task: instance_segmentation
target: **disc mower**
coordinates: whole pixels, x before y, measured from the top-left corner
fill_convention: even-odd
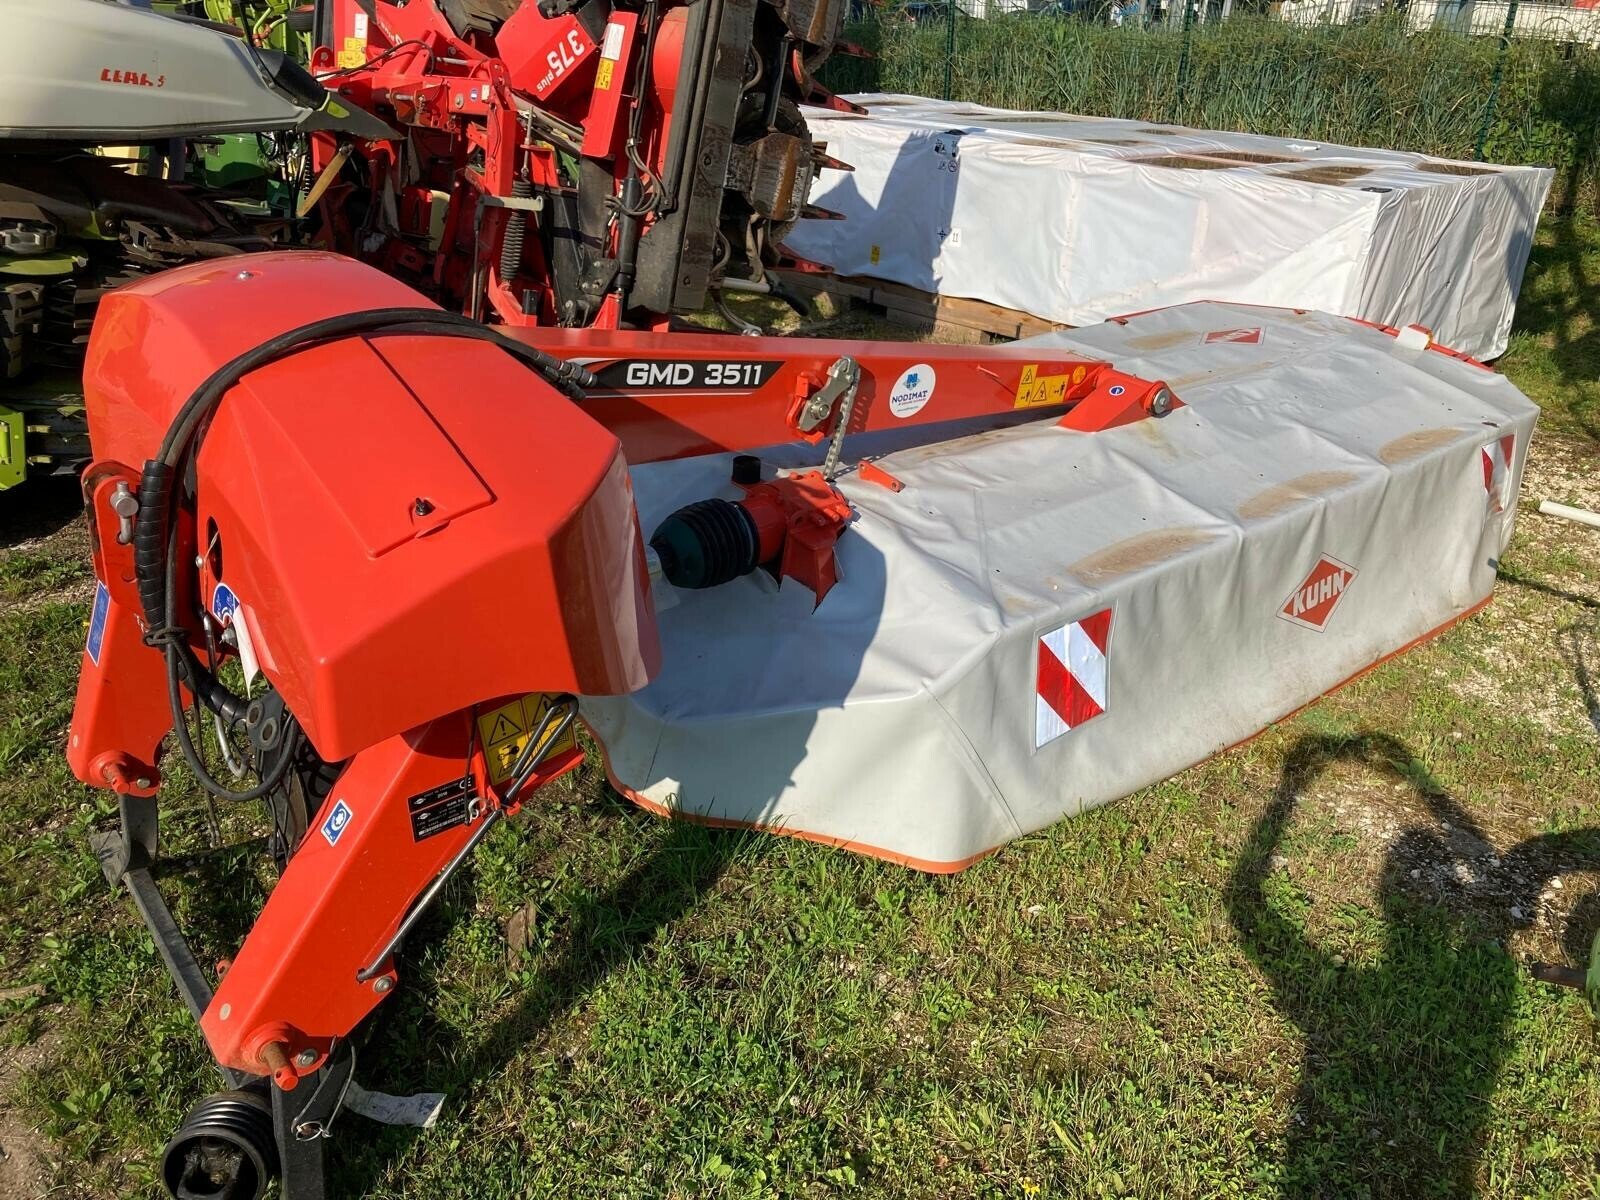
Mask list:
[[[83,475],[97,583],[67,757],[79,780],[115,792],[122,820],[95,843],[108,878],[130,889],[226,1080],[169,1143],[161,1171],[173,1196],[259,1196],[275,1175],[293,1200],[324,1195],[322,1146],[352,1070],[351,1036],[404,978],[404,941],[490,830],[579,763],[578,721],[595,732],[617,790],[651,809],[809,837],[933,870],[955,870],[1010,839],[1212,754],[1487,601],[1534,410],[1501,378],[1411,330],[1376,329],[1321,315],[1199,304],[1035,342],[982,348],[685,333],[671,319],[734,291],[773,291],[787,225],[806,217],[809,176],[827,156],[807,138],[800,102],[833,103],[813,74],[836,43],[843,6],[833,0],[327,0],[316,9],[309,107],[351,123],[312,132],[318,248],[190,264],[106,295],[90,343],[84,385],[94,460]],[[214,972],[198,964],[157,891],[158,793],[173,758],[215,799],[264,805],[280,877],[243,944]]]

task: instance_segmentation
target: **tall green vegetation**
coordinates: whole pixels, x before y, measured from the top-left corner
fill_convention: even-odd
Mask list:
[[[1003,107],[1097,115],[1422,152],[1457,159],[1475,158],[1480,143],[1488,161],[1552,166],[1557,170],[1556,204],[1600,208],[1600,50],[1523,38],[1474,37],[1449,31],[1408,32],[1405,13],[1392,12],[1357,24],[1301,26],[1258,15],[1196,24],[1120,28],[1080,20],[1023,15],[959,20],[950,74],[952,98]],[[825,69],[825,81],[837,91],[882,91],[941,96],[946,78],[946,30],[942,20],[919,24],[887,14],[847,31],[847,38],[876,52],[872,59],[837,57]]]

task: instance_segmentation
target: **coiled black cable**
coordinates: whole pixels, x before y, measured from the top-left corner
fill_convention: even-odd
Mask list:
[[[226,393],[248,373],[293,354],[343,338],[405,335],[461,337],[494,344],[531,368],[565,396],[578,401],[599,382],[586,368],[550,355],[469,318],[439,310],[395,307],[344,314],[315,321],[275,336],[219,367],[190,395],[171,422],[155,457],[143,464],[133,539],[135,578],[146,622],[146,642],[164,652],[176,739],[183,758],[201,786],[216,797],[234,802],[260,799],[281,783],[292,759],[298,727],[287,725],[282,736],[289,741],[273,770],[254,787],[241,792],[229,788],[210,773],[188,735],[181,689],[187,687],[198,703],[218,714],[230,727],[243,720],[247,701],[233,692],[195,655],[177,613],[177,513],[181,489],[178,484],[197,455],[207,422]]]

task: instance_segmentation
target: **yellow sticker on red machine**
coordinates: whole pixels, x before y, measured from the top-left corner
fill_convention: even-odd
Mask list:
[[[484,747],[490,781],[497,784],[509,780],[513,768],[529,743],[530,738],[544,726],[555,700],[547,694],[535,693],[477,716],[478,734]],[[552,742],[550,737],[560,726],[560,718],[550,720],[544,735],[545,743],[530,753],[530,761],[551,759],[576,748],[575,731],[571,725]]]
[[[595,88],[599,90],[608,90],[611,86],[615,63],[612,59],[602,58],[597,69]]]
[[[1019,409],[1063,404],[1072,378],[1067,374],[1040,375],[1036,364],[1030,364],[1023,367],[1016,391],[1014,407]]]
[[[366,37],[348,37],[344,39],[343,47],[336,56],[337,66],[342,69],[357,68],[365,66],[367,59],[367,47],[368,43]]]

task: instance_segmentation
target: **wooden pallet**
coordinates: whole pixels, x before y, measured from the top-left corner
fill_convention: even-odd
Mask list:
[[[955,341],[1009,340],[1069,327],[1020,311],[973,299],[943,296],[895,283],[869,278],[785,272],[782,277],[786,286],[804,296],[828,295],[842,306],[853,303],[880,310],[888,321]]]

